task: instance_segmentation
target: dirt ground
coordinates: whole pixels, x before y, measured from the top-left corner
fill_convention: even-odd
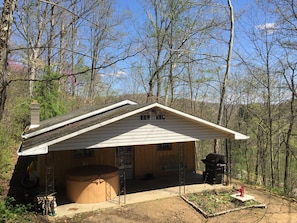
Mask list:
[[[93,212],[77,215],[71,219],[64,218],[56,221],[60,223],[64,222],[99,223],[113,222],[114,223],[134,223],[138,222],[161,223],[167,222],[170,223],[202,223],[206,222],[211,223],[216,223],[220,222],[229,223],[253,222],[266,223],[290,223],[297,222],[297,202],[289,201],[278,196],[275,196],[261,189],[249,188],[246,188],[246,193],[254,196],[256,200],[266,205],[266,208],[253,208],[227,213],[226,214],[214,217],[206,218],[181,198],[177,197],[162,199],[146,202],[121,206],[116,208],[100,210]]]

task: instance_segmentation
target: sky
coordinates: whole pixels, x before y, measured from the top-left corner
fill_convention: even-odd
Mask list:
[[[272,24],[274,22],[272,21],[265,21],[267,18],[264,16],[258,14],[259,10],[257,10],[258,8],[255,4],[255,0],[232,0],[232,3],[235,14],[241,14],[240,19],[235,21],[235,23],[239,25],[238,22],[242,26],[247,23],[250,23],[250,20],[254,20],[255,19],[259,20],[259,24],[257,25],[263,25],[266,23]],[[132,13],[134,18],[139,18],[134,20],[137,21],[140,23],[144,20],[145,16],[146,16],[143,10],[143,8],[141,4],[141,0],[117,0],[116,6],[119,11],[130,10]],[[225,4],[227,7],[227,0],[218,0],[221,4]]]
[[[140,18],[144,16],[145,16],[142,8],[141,1],[137,0],[117,0],[117,4],[116,2],[117,8],[118,6],[120,10],[127,10],[125,9],[131,10],[136,18]],[[248,11],[253,10],[253,11],[256,10],[256,7],[252,7],[254,6],[254,1],[252,0],[232,0],[233,8],[235,12],[239,12],[240,10],[247,9]],[[222,4],[226,4],[227,6],[227,0],[219,0]]]
[[[247,26],[257,28],[266,27],[270,26],[273,27],[274,23],[273,19],[269,20],[266,16],[259,13],[258,7],[256,5],[255,0],[232,0],[232,3],[235,15],[241,15],[235,19],[235,30],[237,38],[244,42],[244,39],[241,39],[241,35],[245,31]],[[133,21],[137,24],[142,24],[144,20],[145,22],[146,16],[141,2],[144,0],[117,0],[116,6],[118,11],[121,12],[127,10],[131,11],[133,17]],[[218,0],[219,3],[227,5],[228,4],[227,0]],[[134,27],[139,27],[138,25]],[[242,45],[246,45],[245,43]]]
[[[116,4],[119,11],[129,10],[133,13],[133,17],[138,18],[139,18],[140,22],[145,16],[142,5],[141,0],[117,0],[117,2]],[[252,6],[254,5],[254,0],[232,0],[233,8],[235,12],[238,12],[245,9],[249,11],[252,10],[254,11],[257,8]],[[226,4],[227,6],[227,0],[219,0],[222,4]]]
[[[259,29],[268,26],[273,27],[274,21],[270,20],[266,20],[265,16],[261,17],[256,17],[257,13],[257,7],[255,7],[255,1],[251,0],[232,0],[232,2],[235,14],[241,13],[240,19],[235,21],[236,38],[233,44],[241,44],[243,48],[247,48],[247,41],[245,41],[243,33],[247,25],[251,28],[250,23],[254,22],[257,18],[257,22],[253,26]],[[139,27],[145,21],[146,17],[142,4],[143,0],[116,0],[116,9],[119,14],[124,12],[128,10],[132,13],[134,25],[128,24],[127,23],[127,27],[131,32],[135,32],[134,27]],[[118,70],[120,71],[114,73],[114,78],[120,77],[118,75],[126,73],[122,70]],[[225,4],[227,7],[227,0],[218,0],[221,4]],[[0,0],[0,8],[3,4],[3,0]],[[124,66],[129,66],[129,64],[121,65]]]
[[[250,54],[253,55],[254,49],[250,39],[246,36],[247,32],[252,31],[264,29],[270,29],[272,34],[275,25],[273,17],[267,15],[259,10],[256,4],[255,0],[232,0],[232,3],[235,15],[241,15],[235,19],[235,32],[234,47],[233,49],[239,52],[246,55]],[[135,23],[141,24],[144,20],[146,16],[143,10],[143,8],[139,0],[118,0],[117,6],[119,11],[130,10],[135,18]],[[231,63],[232,66],[231,71],[236,75],[242,76],[242,70],[236,70],[235,64],[242,62],[236,59],[236,55],[235,51],[233,51],[233,56],[234,58]],[[218,0],[220,4],[228,5],[227,0]],[[119,82],[119,86],[121,86],[121,82]],[[130,72],[127,70],[128,74]]]
[[[252,0],[232,0],[233,9],[235,14],[241,14],[240,19],[236,20],[235,19],[236,40],[234,40],[234,44],[241,44],[242,46],[246,46],[245,39],[241,37],[244,31],[240,31],[245,28],[246,24],[250,23],[257,11],[257,7],[255,7],[255,2]],[[131,11],[132,15],[134,19],[133,21],[138,24],[134,27],[141,27],[141,26],[138,25],[144,22],[146,18],[147,20],[142,4],[142,0],[118,0],[116,4],[117,9],[120,13],[127,10]],[[227,7],[228,3],[227,0],[219,0],[217,1],[221,4],[225,4]],[[263,25],[265,23],[260,22],[256,24],[260,25],[259,26]]]

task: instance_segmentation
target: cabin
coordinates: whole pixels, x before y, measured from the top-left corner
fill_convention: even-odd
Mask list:
[[[181,170],[196,172],[195,142],[200,140],[211,139],[230,138],[236,140],[244,140],[250,137],[159,103],[153,103],[141,105],[129,100],[125,100],[114,104],[102,106],[94,106],[71,112],[67,114],[42,121],[39,120],[39,104],[34,100],[31,105],[31,125],[27,127],[22,135],[22,141],[18,151],[18,156],[34,156],[36,160],[32,171],[38,180],[41,187],[45,187],[45,193],[66,189],[69,200],[78,203],[93,203],[111,199],[119,194],[121,186],[121,180],[138,179],[149,177],[159,177],[171,174],[179,174]],[[95,194],[100,190],[101,194]]]

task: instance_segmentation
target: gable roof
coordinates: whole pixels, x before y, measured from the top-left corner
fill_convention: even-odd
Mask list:
[[[18,155],[31,155],[44,154],[48,153],[48,147],[61,142],[102,127],[116,122],[140,113],[148,111],[152,109],[158,109],[175,114],[180,117],[188,120],[199,126],[203,125],[204,127],[224,134],[225,138],[231,138],[237,140],[247,139],[250,137],[237,132],[215,124],[191,115],[158,103],[147,104],[145,105],[140,105],[128,100],[126,100],[121,102],[103,107],[98,107],[98,106],[87,108],[69,113],[65,115],[46,120],[41,122],[39,127],[27,130],[22,134],[23,141],[20,146],[18,151]],[[199,136],[197,136],[197,140],[199,140]],[[209,138],[215,138],[214,136]]]

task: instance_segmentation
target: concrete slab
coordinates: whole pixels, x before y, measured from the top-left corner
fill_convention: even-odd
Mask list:
[[[250,200],[254,200],[254,196],[246,194],[245,193],[243,197],[238,193],[239,194],[234,194],[230,195],[231,197],[236,199],[242,202],[245,202]]]

